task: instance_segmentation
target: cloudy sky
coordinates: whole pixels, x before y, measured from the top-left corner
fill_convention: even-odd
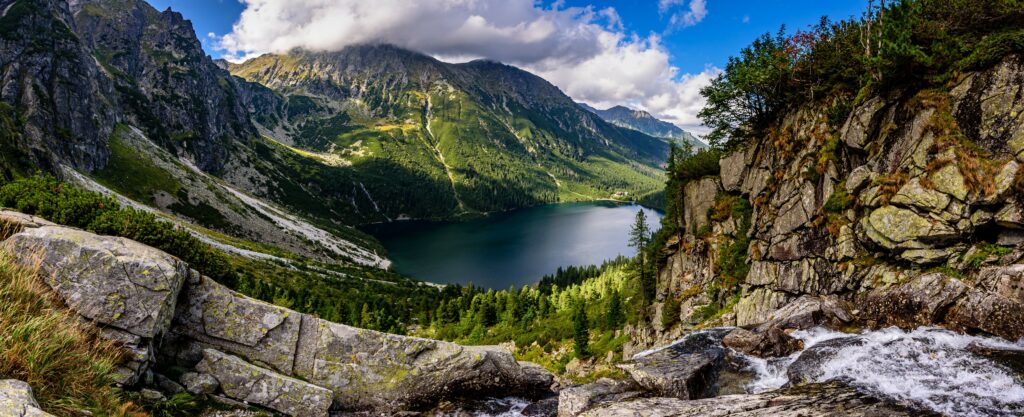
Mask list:
[[[171,7],[192,20],[206,50],[215,57],[238,60],[268,52],[282,52],[298,47],[319,50],[335,50],[354,43],[387,42],[422,52],[453,63],[484,57],[515,65],[544,77],[575,99],[602,109],[620,104],[642,109],[699,134],[705,131],[696,115],[703,104],[699,91],[740,48],[765,31],[774,31],[783,24],[792,29],[813,25],[823,14],[840,19],[861,13],[863,0],[349,0],[150,0],[160,10]]]

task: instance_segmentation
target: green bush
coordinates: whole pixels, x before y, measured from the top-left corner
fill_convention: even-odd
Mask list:
[[[131,208],[122,208],[118,202],[112,198],[65,183],[48,176],[35,176],[7,183],[0,188],[0,205],[28,214],[39,216],[55,223],[84,229],[95,233],[125,237],[156,248],[178,257],[201,273],[229,286],[234,286],[235,275],[227,256],[195,238],[186,230],[180,228],[170,222],[158,220],[155,214]]]

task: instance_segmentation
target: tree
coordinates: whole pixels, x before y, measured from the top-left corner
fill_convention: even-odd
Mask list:
[[[585,300],[579,299],[575,304],[573,312],[573,318],[574,340],[576,356],[580,358],[585,358],[590,355],[589,348],[589,332],[590,330],[585,308]]]
[[[622,309],[622,302],[620,294],[617,290],[613,289],[610,293],[609,298],[608,305],[605,317],[605,328],[609,330],[618,328],[625,320],[624,313]]]
[[[645,212],[641,209],[637,213],[635,222],[630,231],[629,236],[629,246],[636,248],[638,250],[637,261],[641,290],[644,300],[644,305],[648,304],[654,299],[654,287],[653,276],[649,277],[648,270],[648,266],[646,261],[647,247],[651,239],[651,232],[647,221]]]

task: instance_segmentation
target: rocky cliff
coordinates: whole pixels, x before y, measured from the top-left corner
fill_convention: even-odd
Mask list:
[[[388,413],[434,406],[440,401],[491,395],[536,397],[549,394],[554,378],[537,365],[517,362],[508,351],[495,347],[469,347],[438,341],[391,335],[337,324],[242,296],[197,273],[175,257],[127,239],[97,235],[52,224],[29,216],[7,212],[0,214],[5,231],[16,232],[0,244],[22,264],[39,268],[39,275],[75,313],[100,328],[100,336],[119,343],[131,352],[121,369],[119,383],[126,385],[159,385],[244,404],[259,406],[290,416],[324,417],[331,411]],[[13,382],[11,388],[0,389],[0,399],[27,408],[34,405],[30,392]]]
[[[1020,290],[1024,277],[1020,261],[1024,257],[1020,158],[1024,149],[1024,97],[1024,59],[1010,55],[992,69],[961,75],[948,90],[902,90],[862,99],[845,121],[828,120],[828,104],[809,104],[793,111],[764,136],[722,158],[720,175],[683,184],[683,231],[664,248],[664,265],[659,272],[653,327],[631,329],[635,344],[626,353],[673,340],[686,330],[713,325],[770,328],[776,312],[804,296],[831,304],[833,314],[817,314],[806,326],[829,319],[834,325],[854,327],[940,325],[963,332],[990,334],[1014,341],[1024,336],[1024,294]],[[677,315],[679,324],[666,329],[661,326],[663,315]]]

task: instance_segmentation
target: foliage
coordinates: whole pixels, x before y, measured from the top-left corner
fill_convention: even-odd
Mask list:
[[[715,144],[731,148],[740,146],[770,124],[775,123],[783,112],[805,103],[835,98],[828,115],[831,126],[840,126],[857,100],[850,101],[850,97],[862,97],[865,91],[885,92],[890,90],[944,85],[962,71],[982,69],[994,64],[1009,54],[1024,51],[1024,3],[1020,0],[896,0],[882,3],[868,2],[868,10],[861,18],[832,22],[824,17],[819,24],[788,36],[783,28],[776,33],[762,35],[729,61],[722,73],[701,91],[708,103],[699,115],[712,130],[708,137]]]
[[[679,322],[679,318],[681,301],[678,297],[671,296],[666,299],[664,304],[662,307],[661,324],[663,329],[669,329],[677,323]]]
[[[95,328],[64,309],[63,304],[47,287],[35,271],[16,265],[10,254],[0,252],[0,379],[17,379],[29,383],[43,409],[58,416],[78,416],[83,409],[98,417],[147,416],[141,408],[126,399],[120,391],[111,387],[117,366],[127,353],[112,343],[99,338]]]
[[[589,346],[590,330],[589,322],[587,317],[585,301],[577,300],[573,309],[573,330],[574,350],[577,357],[584,358],[588,357],[590,354]]]
[[[154,214],[130,208],[123,208],[112,198],[67,184],[48,176],[35,176],[11,182],[0,187],[0,206],[8,207],[27,214],[36,215],[56,223],[80,228],[100,234],[122,236],[155,247],[180,258],[196,270],[229,286],[234,283],[234,272],[227,257],[170,222],[158,220]]]

